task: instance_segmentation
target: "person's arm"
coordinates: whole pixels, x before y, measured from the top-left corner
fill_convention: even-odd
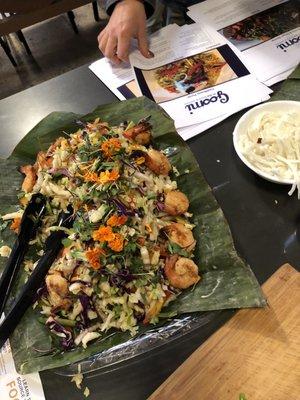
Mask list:
[[[98,39],[99,48],[105,56],[118,65],[122,61],[128,61],[128,57],[131,39],[135,37],[138,41],[139,50],[141,51],[142,55],[148,58],[153,56],[148,47],[146,24],[146,10],[151,13],[151,1],[143,2],[139,0],[123,0],[119,1],[109,0],[106,3],[107,10],[111,15],[109,22],[103,31],[99,34]]]

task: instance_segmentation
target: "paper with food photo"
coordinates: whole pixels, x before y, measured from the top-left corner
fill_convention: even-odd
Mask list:
[[[287,2],[266,10],[223,28],[220,32],[238,48],[242,51],[272,39],[282,34],[299,27],[300,15],[295,6],[292,2]]]
[[[93,63],[89,67],[93,72],[120,100],[124,100],[141,96],[140,90],[134,78],[134,75],[130,66],[125,64],[120,67],[112,64],[105,58],[103,58]],[[179,135],[185,140],[186,140],[196,135],[201,133],[225,119],[228,115],[223,115],[222,117],[218,117],[200,124],[188,125],[182,128],[177,128]]]
[[[215,49],[210,51],[201,53],[194,56],[185,58],[152,70],[143,70],[142,73],[150,91],[155,101],[159,103],[177,98],[193,92],[196,92],[236,78],[238,77],[223,57],[218,49]]]
[[[239,52],[233,49],[231,44],[220,34],[204,24],[194,24],[181,27],[173,27],[169,35],[157,36],[155,41],[150,40],[150,46],[155,55],[154,59],[144,59],[137,50],[131,54],[130,59],[141,93],[162,106],[165,110],[174,120],[176,128],[181,128],[191,124],[203,123],[227,114],[231,114],[249,106],[268,99],[268,89],[258,81],[245,66],[239,56]],[[242,95],[247,92],[247,96]]]
[[[256,0],[250,2],[247,0],[240,0],[233,2],[226,0],[209,0],[191,7],[189,14],[193,20],[200,22],[203,21],[207,22],[234,45],[238,49],[243,52],[247,64],[262,82],[267,82],[272,78],[272,83],[276,82],[275,76],[279,77],[277,81],[283,80],[281,74],[285,71],[297,65],[300,60],[300,9],[298,0],[264,0],[260,1]]]

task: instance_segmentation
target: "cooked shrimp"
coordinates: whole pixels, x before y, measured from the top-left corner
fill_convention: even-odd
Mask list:
[[[22,173],[26,175],[22,184],[22,190],[27,193],[31,192],[34,186],[37,179],[36,171],[35,170],[34,166],[31,165],[21,166],[20,171]]]
[[[196,264],[190,259],[182,257],[178,257],[178,255],[173,255],[166,259],[164,270],[166,276],[171,286],[175,287],[173,288],[185,289],[195,284],[200,280],[200,276],[198,274],[198,268]]]
[[[145,156],[145,165],[153,172],[158,175],[168,175],[171,169],[171,167],[170,163],[168,159],[165,155],[158,151],[151,148]]]
[[[142,122],[137,125],[125,131],[123,134],[125,138],[134,140],[135,141],[139,144],[144,145],[149,144],[151,139],[150,125],[146,122]]]
[[[47,156],[52,156],[53,152],[57,149],[56,148],[60,146],[62,141],[65,138],[61,137],[58,137],[52,145],[51,143],[51,145],[47,151],[46,156],[49,157]]]
[[[175,216],[183,214],[188,210],[189,205],[189,201],[185,194],[179,191],[170,191],[165,195],[165,199],[164,204],[165,205],[164,210],[169,214]]]
[[[46,284],[51,304],[55,307],[60,308],[67,310],[71,307],[72,301],[68,297],[69,292],[68,287],[68,281],[63,277],[59,271],[53,271],[48,274],[46,278]]]
[[[151,133],[149,131],[145,131],[136,135],[135,140],[138,144],[142,145],[146,145],[150,143],[151,139]]]
[[[51,156],[46,156],[48,155],[44,152],[40,151],[41,152],[38,152],[35,166],[38,168],[43,169],[48,169],[52,167],[52,163],[53,159]]]
[[[187,228],[182,224],[178,223],[171,223],[171,224],[167,226],[164,228],[170,240],[186,250],[191,251],[195,248],[196,242],[193,236],[193,234],[191,230]]]
[[[21,218],[19,217],[16,218],[15,217],[10,227],[10,229],[14,231],[16,233],[20,232],[19,231],[20,226],[21,222]]]

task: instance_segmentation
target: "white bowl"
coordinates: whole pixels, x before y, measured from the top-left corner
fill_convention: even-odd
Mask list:
[[[265,179],[272,182],[282,184],[293,184],[295,181],[276,177],[261,170],[256,167],[250,162],[249,162],[241,152],[239,145],[239,139],[242,135],[246,133],[248,127],[250,122],[252,122],[255,117],[262,112],[269,111],[274,111],[272,112],[281,111],[295,111],[300,113],[300,101],[273,101],[266,103],[262,104],[255,107],[250,110],[242,116],[235,127],[233,134],[233,142],[235,150],[242,162],[253,171]]]

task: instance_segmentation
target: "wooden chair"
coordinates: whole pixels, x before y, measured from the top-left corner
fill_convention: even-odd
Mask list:
[[[95,21],[99,21],[99,17],[97,5],[97,1],[87,0],[20,0],[0,0],[0,22],[0,44],[3,49],[14,66],[18,65],[14,59],[5,36],[15,32],[24,46],[28,54],[31,54],[30,49],[22,32],[22,29],[56,16],[66,12],[75,34],[79,32],[75,21],[75,16],[72,10],[81,6],[92,3]]]

